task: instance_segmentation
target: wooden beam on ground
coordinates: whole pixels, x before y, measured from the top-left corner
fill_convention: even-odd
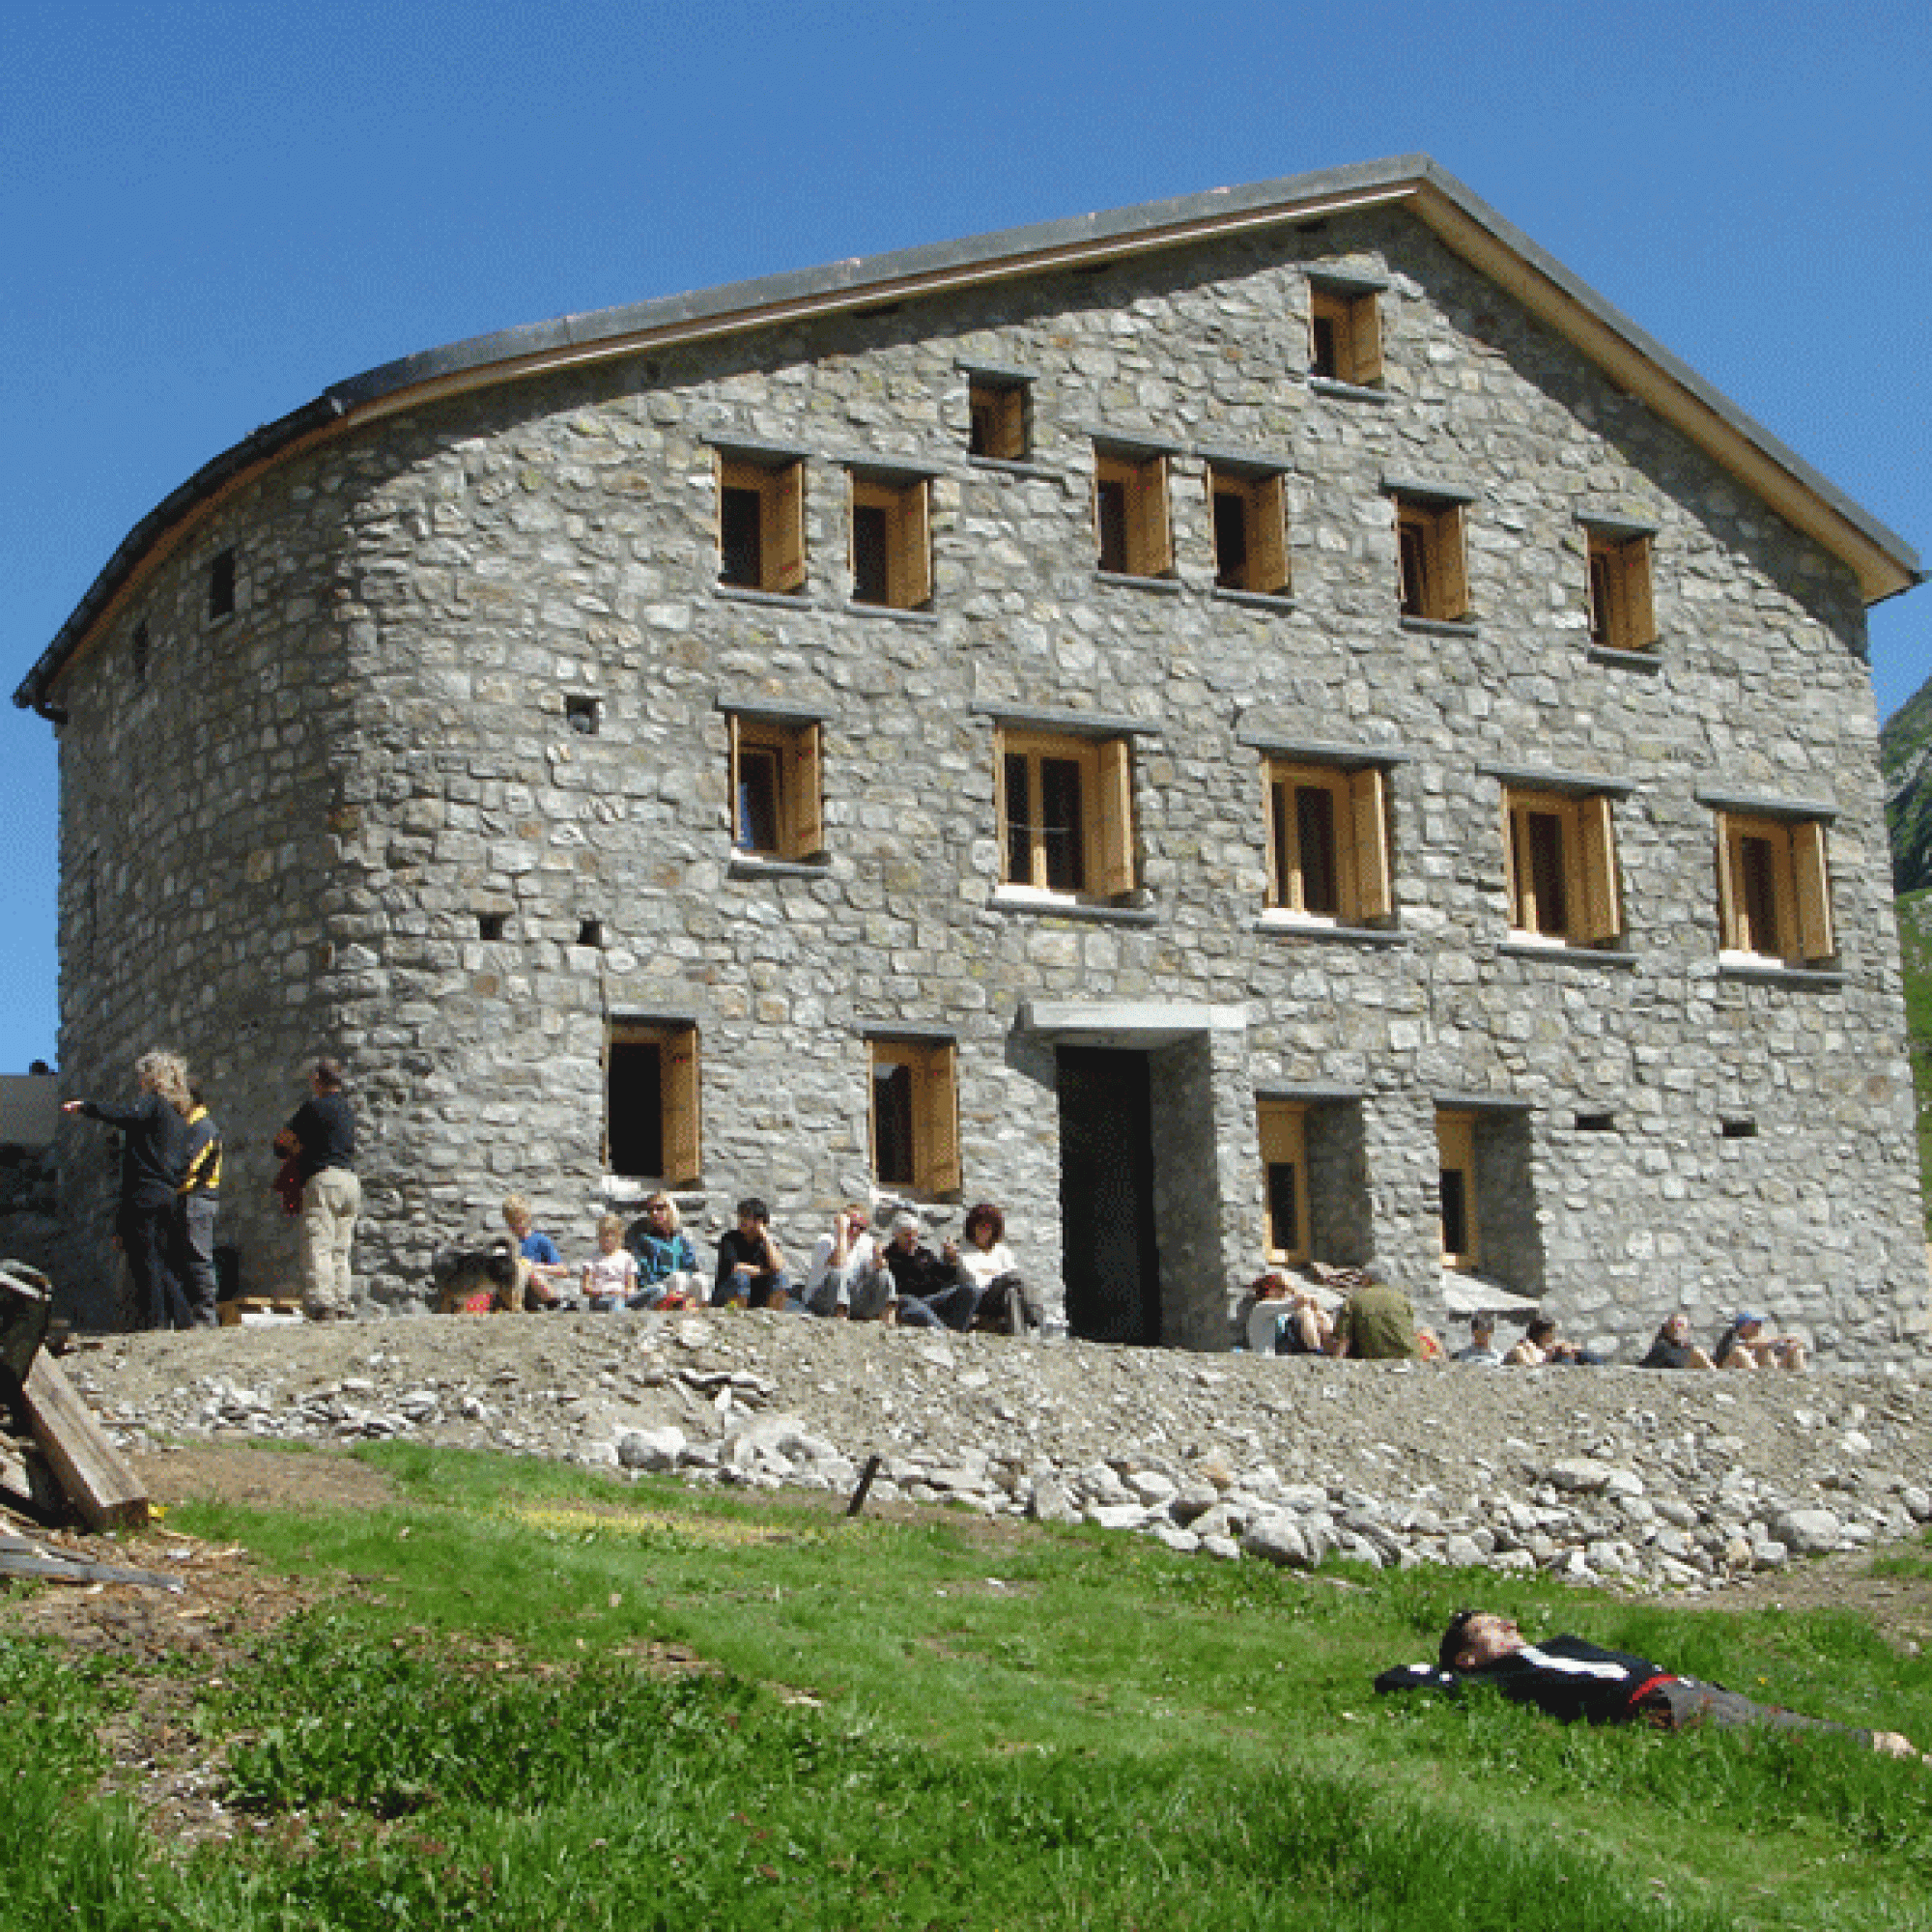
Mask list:
[[[91,1529],[144,1527],[150,1516],[147,1494],[133,1471],[107,1437],[56,1362],[43,1354],[36,1356],[21,1386],[20,1406],[24,1420],[57,1476],[65,1493]]]

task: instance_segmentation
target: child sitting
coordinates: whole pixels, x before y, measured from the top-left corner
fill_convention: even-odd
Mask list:
[[[624,1225],[621,1216],[607,1212],[598,1222],[599,1256],[582,1267],[582,1290],[586,1305],[594,1311],[608,1312],[625,1305],[635,1292],[638,1271],[636,1259],[623,1244]]]
[[[653,1308],[666,1312],[696,1306],[702,1298],[696,1253],[689,1236],[682,1232],[678,1208],[669,1196],[659,1191],[645,1200],[643,1217],[628,1231],[626,1242],[638,1264],[637,1286],[627,1304],[633,1310]]]
[[[561,1286],[569,1272],[554,1240],[548,1235],[534,1230],[531,1206],[526,1197],[513,1193],[502,1202],[502,1215],[519,1253],[518,1280],[504,1302],[511,1312],[557,1307],[561,1296]]]

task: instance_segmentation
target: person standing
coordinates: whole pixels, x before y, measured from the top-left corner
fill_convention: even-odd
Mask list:
[[[185,1171],[187,1155],[186,1117],[191,1107],[185,1064],[177,1054],[151,1050],[134,1066],[139,1098],[129,1106],[76,1098],[64,1102],[63,1112],[94,1119],[122,1131],[123,1147],[115,1237],[126,1256],[135,1292],[137,1317],[146,1328],[188,1327],[189,1310],[174,1268],[177,1192]]]
[[[351,1257],[355,1223],[360,1208],[360,1185],[353,1165],[355,1141],[355,1115],[344,1094],[344,1071],[335,1060],[321,1057],[309,1071],[311,1094],[275,1139],[275,1151],[295,1158],[302,1185],[300,1228],[301,1290],[304,1314],[314,1321],[346,1321],[354,1318]]]
[[[177,1191],[177,1244],[178,1269],[192,1326],[217,1326],[218,1285],[214,1253],[215,1227],[219,1209],[222,1148],[219,1130],[204,1101],[199,1081],[188,1080],[191,1106],[185,1118],[186,1156],[184,1178]]]

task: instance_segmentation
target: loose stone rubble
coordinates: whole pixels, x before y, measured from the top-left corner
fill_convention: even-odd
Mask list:
[[[337,1442],[400,1438],[556,1458],[632,1474],[673,1471],[694,1484],[851,1492],[869,1455],[883,1460],[869,1495],[1143,1532],[1177,1551],[1306,1568],[1337,1553],[1381,1569],[1435,1562],[1656,1589],[1704,1590],[1813,1554],[1869,1548],[1931,1521],[1932,1368],[1747,1377],[1567,1368],[1529,1371],[1224,1355],[898,1331],[761,1313],[419,1320],[115,1337],[69,1361],[72,1379],[126,1448],[194,1436]]]

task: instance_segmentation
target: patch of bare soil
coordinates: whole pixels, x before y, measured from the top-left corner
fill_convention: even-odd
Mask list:
[[[210,1441],[165,1446],[131,1458],[152,1500],[165,1507],[185,1499],[290,1511],[321,1511],[379,1506],[393,1499],[393,1485],[385,1473],[349,1455],[325,1449],[269,1450],[248,1443]]]

